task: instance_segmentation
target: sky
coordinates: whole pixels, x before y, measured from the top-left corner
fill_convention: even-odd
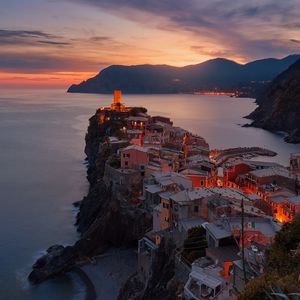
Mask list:
[[[0,86],[67,86],[96,75],[102,69],[113,64],[129,65],[144,64],[167,64],[177,66],[195,64],[218,57],[222,57],[242,63],[268,57],[281,58],[290,54],[300,53],[300,0],[25,0],[1,0],[0,11]]]

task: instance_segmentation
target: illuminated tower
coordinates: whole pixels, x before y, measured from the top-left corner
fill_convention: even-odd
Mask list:
[[[111,109],[116,111],[121,112],[125,111],[125,106],[122,102],[122,94],[121,90],[114,90],[114,101],[112,105],[111,103]]]

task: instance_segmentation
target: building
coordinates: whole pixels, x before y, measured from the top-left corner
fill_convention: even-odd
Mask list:
[[[277,210],[275,214],[275,216],[279,221],[284,222],[282,223],[292,221],[296,214],[300,214],[300,196],[294,196],[283,199],[277,206]]]
[[[160,226],[161,230],[165,230],[171,228],[172,226],[173,217],[172,212],[172,202],[170,198],[175,193],[172,191],[166,191],[159,194],[160,198]]]
[[[142,146],[143,144],[143,138],[145,134],[145,129],[148,123],[148,117],[142,116],[131,116],[127,118],[127,128],[126,132],[131,144],[134,144]]]
[[[224,289],[228,288],[228,281],[221,275],[223,269],[217,265],[213,263],[213,261],[207,258],[201,258],[193,262],[192,269],[187,282],[184,287],[184,291],[185,299],[194,299],[198,300],[207,299],[220,299],[222,293],[224,293]],[[229,300],[229,298],[228,289],[227,290],[227,296]]]
[[[241,217],[231,217],[229,218],[222,218],[217,221],[218,222],[206,224],[206,228],[208,247],[219,247],[224,246],[231,245],[237,242],[240,246],[242,243],[242,236]],[[265,217],[250,217],[248,216],[244,218],[244,242],[245,246],[250,246],[254,243],[258,244],[265,248],[267,246],[271,244],[275,236],[276,232],[280,230],[281,227],[280,224],[275,221],[271,218]]]
[[[246,174],[245,179],[245,187],[251,191],[260,194],[258,193],[264,194],[266,185],[281,186],[293,191],[295,190],[295,178],[287,169],[279,167],[270,168],[255,170],[250,172]]]
[[[122,94],[121,90],[114,90],[114,101],[111,105],[111,110],[113,110],[119,112],[124,112],[125,110],[125,106],[122,102]]]
[[[191,180],[194,188],[200,188],[213,186],[213,179],[209,172],[199,169],[193,168],[187,168],[179,173],[185,176]]]
[[[172,218],[171,216],[172,224],[171,221],[169,226],[178,227],[180,223],[184,220],[188,220],[194,218],[199,218],[207,220],[208,214],[208,198],[214,194],[208,189],[197,189],[191,188],[193,189],[185,190],[181,191],[170,196],[170,200],[171,212]]]
[[[140,279],[144,282],[146,282],[149,277],[151,276],[151,271],[152,273],[151,267],[154,256],[155,251],[158,249],[158,245],[156,242],[155,236],[153,233],[149,232],[138,242],[138,272]]]
[[[157,123],[159,122],[167,124],[171,126],[173,125],[173,123],[170,119],[170,118],[165,117],[161,116],[154,116],[152,117],[151,118],[151,123]]]
[[[225,183],[229,181],[232,182],[237,182],[237,179],[239,175],[248,173],[249,172],[253,170],[253,169],[249,164],[242,160],[239,160],[231,162],[227,162],[224,164],[224,168],[223,172],[224,176],[224,181]]]
[[[300,153],[292,153],[290,157],[290,169],[293,174],[295,174],[300,175]]]
[[[121,162],[121,168],[124,169],[138,169],[142,171],[144,171],[149,162],[149,152],[148,148],[143,147],[136,145],[131,145],[127,147],[120,150]]]
[[[145,206],[149,207],[158,205],[161,201],[161,193],[169,191],[173,193],[182,190],[187,189],[192,187],[192,183],[189,179],[184,176],[177,173],[171,172],[155,172],[148,177],[144,179],[143,190],[143,196],[142,198],[145,204]]]
[[[129,117],[131,109],[133,108],[129,107],[126,107],[122,102],[122,95],[121,90],[115,90],[114,93],[114,99],[113,103],[109,106],[105,107],[100,107],[97,111],[97,116],[100,124],[103,124],[104,122],[113,121],[124,121],[124,126],[126,125],[125,120],[125,119]]]

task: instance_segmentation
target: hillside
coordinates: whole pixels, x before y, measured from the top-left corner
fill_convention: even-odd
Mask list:
[[[268,88],[257,100],[259,107],[247,117],[255,121],[251,125],[256,127],[260,127],[272,131],[283,131],[288,133],[288,135],[285,139],[287,142],[298,143],[300,142],[300,59],[290,67],[274,79]]]
[[[104,69],[94,77],[80,83],[72,85],[67,92],[92,93],[111,93],[115,89],[121,89],[126,93],[179,93],[208,90],[229,91],[238,90],[248,95],[255,95],[265,84],[287,68],[298,59],[300,59],[300,55],[291,55],[282,59],[274,59],[272,58],[254,61],[243,65],[226,59],[220,58],[213,59],[199,64],[182,67],[176,67],[165,65],[143,65],[129,66],[113,65]]]

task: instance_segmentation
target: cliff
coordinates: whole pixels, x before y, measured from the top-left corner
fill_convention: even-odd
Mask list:
[[[176,299],[177,286],[174,282],[175,268],[174,256],[175,252],[174,250],[176,247],[171,238],[165,238],[161,241],[160,245],[156,251],[151,265],[151,275],[149,279],[146,283],[142,281],[137,274],[135,274],[127,280],[127,281],[121,289],[119,293],[118,300],[125,300],[129,299],[136,300],[150,300],[154,299],[167,300]]]
[[[272,131],[284,131],[289,135],[284,139],[288,142],[295,143],[300,143],[300,60],[299,60],[291,66],[289,68],[274,79],[271,84],[261,96],[257,100],[258,108],[247,117],[253,120],[252,126],[266,129]]]
[[[28,277],[31,283],[36,284],[53,277],[69,271],[90,257],[103,252],[107,247],[114,246],[118,247],[123,246],[130,246],[136,243],[152,225],[152,217],[148,212],[141,208],[130,204],[132,190],[123,188],[122,190],[112,184],[108,185],[103,179],[106,163],[112,153],[116,151],[107,140],[106,136],[107,132],[113,133],[119,132],[122,124],[116,121],[107,121],[100,123],[96,114],[90,120],[88,131],[86,137],[86,146],[85,150],[89,164],[88,171],[88,178],[90,185],[89,191],[86,197],[82,201],[75,203],[79,207],[79,211],[76,224],[81,237],[74,245],[65,247],[60,245],[55,245],[47,249],[47,253],[36,261],[31,272]]]
[[[272,80],[280,73],[286,69],[298,59],[300,55],[291,55],[281,59],[275,59],[271,58],[254,61],[243,65],[226,59],[220,58],[213,59],[199,64],[182,67],[176,67],[165,65],[143,65],[129,66],[113,65],[104,69],[94,77],[80,83],[69,87],[68,92],[79,93],[111,93],[115,89],[121,89],[127,93],[178,93],[191,92],[197,90],[209,90],[232,91],[238,90],[247,95],[256,95],[267,82]]]

